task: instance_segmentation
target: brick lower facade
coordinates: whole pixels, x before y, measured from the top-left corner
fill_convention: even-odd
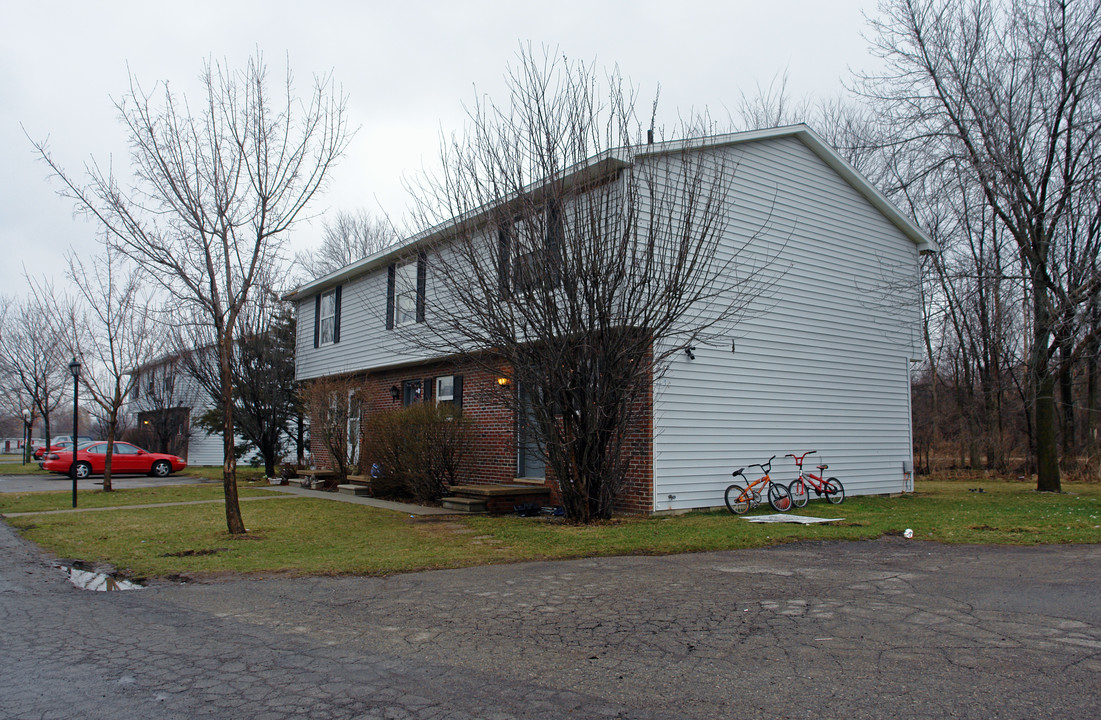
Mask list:
[[[355,378],[359,388],[362,417],[402,408],[408,383],[420,381],[423,400],[434,400],[435,380],[442,376],[461,377],[461,406],[464,415],[473,421],[477,438],[458,475],[460,484],[494,484],[515,482],[517,467],[517,425],[515,415],[504,400],[503,394],[515,391],[511,385],[503,386],[498,383],[499,375],[474,366],[442,363],[433,363],[375,372]],[[626,444],[631,454],[629,469],[616,504],[616,511],[626,513],[650,513],[653,509],[653,457],[652,384],[635,404],[637,421],[631,430]],[[322,445],[311,440],[311,452],[317,467],[332,467],[331,460]],[[552,503],[559,503],[557,483],[549,477],[544,484],[552,490]],[[395,388],[399,398],[394,399]]]

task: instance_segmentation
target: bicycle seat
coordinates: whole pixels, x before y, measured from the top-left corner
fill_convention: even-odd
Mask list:
[[[732,476],[744,475],[743,474],[745,468],[744,467],[737,470],[733,471]]]
[[[817,468],[821,471],[823,471],[827,469],[828,467],[829,466],[824,464],[822,465],[818,465]]]

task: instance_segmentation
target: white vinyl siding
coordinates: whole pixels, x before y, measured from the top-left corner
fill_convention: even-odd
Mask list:
[[[772,283],[721,340],[697,344],[694,361],[681,352],[655,387],[655,510],[720,506],[733,469],[766,461],[775,454],[772,477],[786,483],[795,477],[795,464],[784,454],[817,449],[813,464],[830,464],[826,475],[840,477],[850,495],[903,491],[903,462],[911,460],[909,401],[909,363],[920,354],[917,297],[918,256],[916,246],[798,140],[791,138],[749,144],[727,151],[737,164],[728,249],[756,233],[750,248],[767,248],[777,253],[763,272]],[[738,259],[761,260],[762,252],[752,252]]]
[[[297,331],[296,364],[297,379],[304,380],[329,375],[361,371],[367,369],[415,362],[427,359],[428,355],[404,339],[401,334],[386,330],[387,269],[385,265],[344,283],[341,306],[341,342],[318,348],[313,347],[313,332],[308,323],[299,322]],[[298,301],[298,317],[308,317],[313,311],[316,296]]]

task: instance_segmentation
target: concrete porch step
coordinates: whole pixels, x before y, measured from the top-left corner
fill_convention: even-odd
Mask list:
[[[358,496],[371,496],[371,490],[369,486],[354,484],[341,484],[336,487],[340,493],[348,494]]]
[[[444,509],[453,510],[459,512],[470,513],[475,514],[487,512],[486,502],[482,499],[477,498],[452,496],[442,498],[441,504]]]

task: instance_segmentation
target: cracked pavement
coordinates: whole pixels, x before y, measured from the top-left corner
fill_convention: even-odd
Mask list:
[[[376,577],[239,579],[213,583],[157,583],[137,592],[94,593],[76,589],[36,550],[0,523],[0,717],[5,718],[596,718],[1022,718],[1101,717],[1101,545],[1032,547],[948,546],[892,539],[852,543],[801,543],[765,549],[659,557],[627,557],[510,565]]]

